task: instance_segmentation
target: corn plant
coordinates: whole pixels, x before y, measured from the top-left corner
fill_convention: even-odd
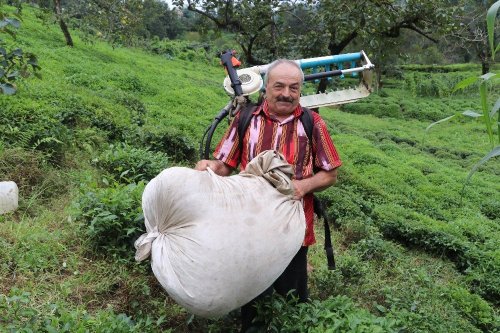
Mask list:
[[[489,96],[488,87],[488,83],[498,80],[499,74],[490,72],[478,77],[469,77],[457,83],[452,92],[466,88],[474,84],[478,83],[480,96],[481,113],[469,110],[439,120],[429,125],[426,129],[426,131],[435,125],[446,121],[458,116],[465,116],[475,118],[482,118],[486,128],[487,133],[492,150],[488,153],[478,162],[471,169],[467,177],[462,190],[462,195],[465,187],[474,173],[484,164],[489,160],[500,155],[500,97],[496,100],[495,104],[491,107],[488,102]],[[486,20],[488,37],[488,41],[491,51],[491,58],[494,62],[496,53],[500,48],[500,43],[495,44],[495,25],[497,13],[500,6],[500,1],[496,1],[488,10],[486,16]],[[495,139],[494,130],[495,123],[497,128],[497,136]]]

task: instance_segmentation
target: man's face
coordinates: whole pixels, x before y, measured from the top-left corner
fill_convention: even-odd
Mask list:
[[[268,102],[270,113],[279,116],[286,116],[292,114],[299,103],[301,87],[301,82],[302,76],[300,70],[296,67],[289,64],[283,63],[274,68],[269,74],[266,89],[266,98]]]

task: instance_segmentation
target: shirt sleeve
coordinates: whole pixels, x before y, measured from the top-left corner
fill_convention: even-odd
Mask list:
[[[233,120],[215,149],[213,156],[217,159],[223,162],[233,168],[236,168],[239,164],[241,152],[239,150],[239,140],[238,129],[239,117],[241,113],[238,113]]]
[[[317,169],[321,169],[327,171],[332,170],[342,165],[342,162],[339,156],[332,139],[328,131],[326,124],[319,114],[315,112],[312,112],[314,120],[313,137],[313,156],[315,156],[314,163],[314,167]]]

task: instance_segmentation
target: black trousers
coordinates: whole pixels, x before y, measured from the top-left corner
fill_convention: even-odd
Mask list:
[[[263,325],[263,323],[252,323],[257,313],[255,305],[260,300],[272,294],[274,290],[282,296],[286,297],[289,292],[293,290],[291,294],[298,298],[299,302],[306,302],[309,297],[307,283],[307,257],[308,247],[302,246],[285,270],[271,286],[253,300],[241,307],[241,332],[243,333]]]

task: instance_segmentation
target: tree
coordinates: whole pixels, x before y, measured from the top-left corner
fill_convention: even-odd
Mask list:
[[[144,0],[143,5],[143,37],[148,38],[152,36],[156,36],[161,39],[168,38],[173,39],[180,35],[185,30],[184,25],[178,12],[170,9],[167,3],[157,0]]]
[[[456,0],[414,0],[402,1],[380,0],[362,0],[358,1],[342,0],[275,1],[221,0],[216,1],[196,0],[174,0],[174,4],[178,6],[187,5],[187,9],[197,13],[211,20],[216,29],[223,29],[239,33],[239,42],[245,54],[246,61],[252,64],[266,62],[277,56],[286,56],[290,53],[317,56],[324,55],[325,50],[332,54],[340,54],[356,40],[372,43],[367,47],[376,47],[375,43],[386,38],[394,38],[400,36],[402,29],[410,30],[436,42],[440,33],[447,31],[452,24],[453,10]]]
[[[60,15],[64,12],[64,16],[68,18],[74,26],[82,31],[90,38],[96,37],[101,38],[115,45],[120,44],[131,45],[135,37],[139,36],[142,25],[143,1],[139,0],[91,0],[87,1],[69,0],[63,1],[53,0],[59,2],[63,6]],[[46,0],[39,0],[43,2]]]
[[[72,38],[68,28],[63,18],[63,16],[61,6],[61,1],[59,0],[54,0],[54,12],[59,23],[59,25],[62,31],[66,41],[66,45],[72,47],[74,46]]]
[[[55,19],[58,23],[61,30],[65,38],[66,44],[68,46],[73,47],[74,45],[72,37],[66,22],[67,18],[68,18],[66,12],[63,7],[67,1],[55,0],[33,0],[29,3],[35,4],[41,8],[50,12],[53,12]]]
[[[200,15],[209,20],[213,24],[215,29],[238,33],[237,41],[244,53],[246,62],[250,64],[261,64],[278,53],[276,46],[276,40],[277,36],[276,32],[277,20],[280,14],[288,4],[288,1],[269,0],[267,1],[255,1],[243,0],[239,1],[225,0],[210,1],[202,0],[174,0],[173,4],[180,7],[187,5],[187,9]],[[257,49],[258,57],[256,57],[254,53]]]
[[[316,19],[323,23],[318,27],[327,40],[327,48],[331,54],[339,54],[356,41],[360,49],[371,50],[376,54],[387,53],[386,46],[387,40],[401,37],[401,31],[409,31],[422,36],[436,44],[439,37],[453,28],[453,18],[459,7],[455,7],[456,1],[450,0],[418,0],[398,1],[376,0],[351,1],[337,0],[326,0],[313,3],[317,9]],[[319,91],[324,91],[325,86],[320,84]]]
[[[486,23],[484,19],[484,14],[492,5],[495,1],[471,0],[467,0],[464,5],[464,14],[457,16],[459,24],[456,30],[451,33],[447,38],[450,44],[464,50],[469,54],[475,55],[481,62],[482,66],[482,74],[488,73],[490,69],[491,57],[491,51],[488,44],[488,35]]]

